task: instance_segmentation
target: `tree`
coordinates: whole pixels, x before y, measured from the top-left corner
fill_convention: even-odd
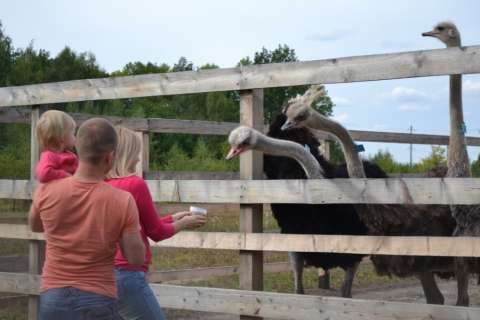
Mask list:
[[[421,159],[420,163],[416,166],[418,172],[425,172],[436,167],[441,166],[446,166],[447,162],[446,155],[446,148],[444,148],[440,146],[433,146],[432,144],[431,149],[432,150],[430,155],[422,159]]]
[[[264,94],[264,112],[266,121],[270,122],[276,114],[277,114],[281,111],[281,107],[290,99],[305,92],[308,86],[297,86],[293,87],[273,88],[265,89]],[[275,49],[270,51],[263,47],[261,51],[255,52],[253,60],[249,57],[242,58],[238,65],[244,66],[248,65],[257,64],[292,62],[298,61],[295,50],[290,48],[286,45],[280,45]],[[313,107],[318,111],[325,115],[331,115],[333,106],[333,104],[328,95],[318,100]]]
[[[471,165],[472,176],[475,177],[480,177],[480,153],[476,160],[473,161]]]
[[[178,62],[173,66],[172,71],[173,72],[188,71],[192,71],[193,69],[193,63],[189,61],[184,57],[180,57]]]
[[[5,86],[9,85],[9,77],[13,62],[13,52],[14,50],[9,37],[5,35],[3,31],[3,26],[0,20],[0,86]]]

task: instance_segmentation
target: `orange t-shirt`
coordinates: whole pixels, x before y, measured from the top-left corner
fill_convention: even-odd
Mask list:
[[[41,292],[50,289],[71,286],[85,291],[92,292],[116,298],[116,291],[113,262],[116,248],[116,244],[124,233],[130,233],[139,232],[138,214],[134,199],[128,192],[115,188],[104,182],[86,182],[80,181],[73,177],[56,180],[39,186],[33,197],[32,206],[32,215],[39,215],[44,228],[47,243],[45,264],[43,268]]]

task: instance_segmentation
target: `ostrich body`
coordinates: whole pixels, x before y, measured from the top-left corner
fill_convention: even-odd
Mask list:
[[[307,129],[297,129],[287,133],[279,130],[287,118],[282,113],[270,124],[269,137],[249,127],[240,127],[231,132],[229,136],[229,142],[232,147],[227,159],[237,155],[246,150],[251,149],[259,150],[264,152],[264,172],[269,179],[332,178],[336,173],[334,167],[320,155],[318,151],[319,143]],[[351,205],[328,204],[324,205],[298,204],[278,204],[271,204],[272,212],[280,227],[282,233],[293,234],[345,234],[362,235],[366,234],[366,229]],[[351,289],[355,273],[363,256],[352,254],[322,253],[290,253],[294,275],[295,293],[304,293],[302,279],[304,266],[320,267],[327,271],[335,267],[341,267],[346,272],[341,291],[342,297],[351,297]]]
[[[447,177],[471,177],[471,173],[470,168],[465,135],[466,128],[464,122],[462,100],[462,75],[449,75],[450,89],[449,105],[450,123],[450,132],[447,163]],[[477,205],[473,206],[450,205],[452,217],[456,220],[457,226],[453,234],[456,236],[480,236],[480,206]],[[461,47],[461,39],[460,34],[456,26],[451,22],[440,22],[435,26],[433,30],[422,34],[424,36],[434,37],[440,40],[448,47]],[[469,302],[468,293],[468,268],[467,264],[473,264],[478,263],[478,259],[474,259],[456,258],[458,290],[457,305],[468,306]],[[472,269],[478,270],[478,266],[471,266]]]
[[[422,235],[439,236],[449,236],[454,229],[455,223],[451,217],[447,206],[438,206],[424,205],[420,206],[406,205],[359,204],[354,205],[361,219],[368,228],[368,234],[373,235],[408,236]],[[380,255],[371,257],[377,272],[381,274],[394,275],[402,277],[415,275],[420,278],[428,303],[443,304],[444,299],[436,284],[432,271],[436,271],[443,276],[450,276],[453,269],[453,259],[447,258],[404,256],[395,256]],[[310,103],[304,101],[300,98],[292,103],[286,111],[288,119],[282,129],[301,126],[324,131],[334,134],[340,141],[345,156],[348,175],[353,178],[366,178],[364,167],[356,149],[355,144],[348,131],[338,123],[321,115],[310,107]],[[310,90],[317,95],[323,95],[323,86],[313,86]]]

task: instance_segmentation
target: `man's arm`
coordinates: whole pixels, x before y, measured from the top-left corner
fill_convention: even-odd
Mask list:
[[[134,233],[124,233],[120,240],[120,245],[123,255],[131,265],[142,265],[145,260],[145,246],[140,235],[140,232],[136,232]]]
[[[43,225],[38,212],[33,203],[32,204],[29,214],[28,221],[30,229],[34,232],[44,232],[44,230]]]

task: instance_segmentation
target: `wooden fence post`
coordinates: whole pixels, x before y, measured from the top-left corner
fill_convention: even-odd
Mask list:
[[[145,177],[146,174],[149,170],[149,133],[147,132],[142,132],[138,131],[137,133],[136,131],[137,136],[139,137],[141,141],[141,145],[140,160],[137,165],[136,168],[136,174],[141,177]]]
[[[29,250],[28,271],[32,274],[41,274],[42,269],[45,256],[45,244],[43,241],[33,240],[29,240]],[[40,107],[32,107],[31,112],[31,155],[30,178],[31,183],[33,184],[35,180],[35,168],[39,159],[39,145],[37,141],[35,129],[40,115]],[[28,320],[34,320],[38,319],[39,296],[30,296],[28,302]]]
[[[263,251],[240,251],[239,279],[240,283],[240,289],[247,290],[263,290]],[[263,89],[256,89],[254,90],[246,90],[240,92],[240,124],[249,126],[263,132],[264,123],[263,110]],[[263,232],[263,208],[262,204],[255,204],[251,205],[240,205],[240,232],[253,232],[258,233]],[[262,179],[263,175],[263,153],[256,151],[249,151],[242,154],[240,158],[240,179]],[[258,317],[244,316],[240,316],[240,319],[259,319]]]

